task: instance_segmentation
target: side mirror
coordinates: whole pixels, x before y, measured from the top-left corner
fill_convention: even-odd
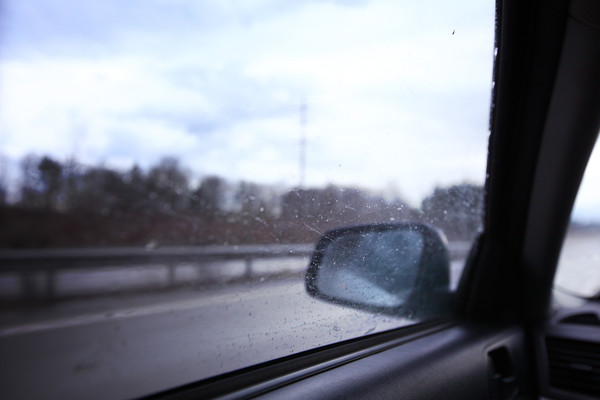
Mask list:
[[[409,318],[440,315],[449,309],[450,296],[449,292],[450,264],[449,253],[445,239],[439,231],[425,223],[401,223],[397,224],[379,224],[340,228],[327,232],[319,239],[306,275],[306,289],[311,296],[330,302],[364,310]]]

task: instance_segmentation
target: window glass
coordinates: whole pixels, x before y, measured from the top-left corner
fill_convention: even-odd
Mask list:
[[[571,222],[562,249],[554,284],[555,289],[560,292],[582,297],[596,297],[600,295],[600,194],[597,183],[600,179],[600,154],[596,143],[589,161],[577,197],[571,217]]]
[[[267,0],[202,2],[187,0],[80,1],[5,0],[0,8],[0,342],[4,391],[30,397],[121,399],[141,396],[328,344],[420,322],[421,316],[374,312],[313,297],[306,291],[305,276],[316,241],[324,232],[342,226],[410,221],[436,227],[448,245],[450,260],[448,291],[455,290],[469,246],[481,228],[493,56],[494,2],[468,2],[372,0],[282,2]],[[409,295],[392,296],[395,281],[407,292],[421,280],[416,270],[397,271],[368,282],[356,274],[355,289],[369,285],[373,298],[393,306]],[[430,246],[400,249],[406,259],[393,264],[399,268],[418,268]],[[377,262],[354,263],[353,274]],[[385,282],[385,292],[379,292],[372,282]],[[388,247],[390,258],[399,249]]]

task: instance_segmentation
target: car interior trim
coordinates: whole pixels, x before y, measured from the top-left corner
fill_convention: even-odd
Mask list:
[[[532,306],[529,315],[543,317],[549,309],[554,272],[568,225],[572,207],[590,155],[594,146],[600,127],[600,37],[600,29],[596,29],[571,17],[567,26],[559,71],[551,104],[545,126],[544,139],[542,143],[530,203],[527,223],[524,250],[524,265],[527,270],[528,304]],[[552,268],[552,273],[547,273],[547,268]],[[555,216],[551,220],[547,215]]]
[[[215,398],[247,399],[333,368],[358,360],[419,339],[455,326],[458,322],[445,319],[438,319],[332,344],[256,365],[189,384],[175,389],[162,392],[147,397],[143,399],[178,399]]]

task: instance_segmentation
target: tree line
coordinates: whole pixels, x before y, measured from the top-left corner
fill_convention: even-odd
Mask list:
[[[390,199],[363,189],[330,185],[323,188],[283,188],[249,182],[231,182],[219,176],[207,176],[194,183],[190,178],[191,174],[175,157],[167,157],[145,170],[136,165],[126,171],[118,171],[101,165],[91,166],[72,161],[61,162],[48,156],[28,155],[21,160],[21,178],[17,198],[8,203],[3,193],[0,212],[0,247],[12,248],[87,246],[130,246],[274,243],[313,243],[323,231],[339,226],[394,221],[425,221],[439,227],[450,240],[471,240],[481,228],[483,193],[481,186],[463,184],[436,188],[422,203],[419,208],[413,208],[400,198]]]

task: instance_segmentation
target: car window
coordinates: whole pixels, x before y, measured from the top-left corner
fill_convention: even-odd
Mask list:
[[[571,217],[571,222],[563,246],[554,283],[554,287],[557,291],[585,298],[598,297],[600,292],[600,193],[597,189],[597,183],[600,179],[600,154],[596,143],[592,153],[577,196]]]
[[[425,226],[447,245],[449,260],[447,291],[455,291],[470,244],[482,229],[483,198],[493,64],[494,2],[305,1],[301,2],[247,1],[202,2],[186,1],[75,1],[9,0],[2,2],[0,53],[0,342],[8,393],[26,393],[34,397],[46,389],[55,398],[127,398],[148,394],[321,346],[421,322],[420,314],[385,312],[329,302],[308,293],[305,278],[317,240],[332,229],[345,226],[405,223],[401,227]],[[389,264],[408,270],[372,278],[389,290],[399,284],[407,293],[420,282],[419,268],[431,248],[419,234],[393,235],[399,246],[387,248],[389,258],[403,253],[404,260]],[[353,271],[336,266],[340,276],[352,273],[353,303],[366,283],[354,273],[381,262],[353,260]],[[375,287],[371,301],[402,306],[406,296],[393,297]]]

